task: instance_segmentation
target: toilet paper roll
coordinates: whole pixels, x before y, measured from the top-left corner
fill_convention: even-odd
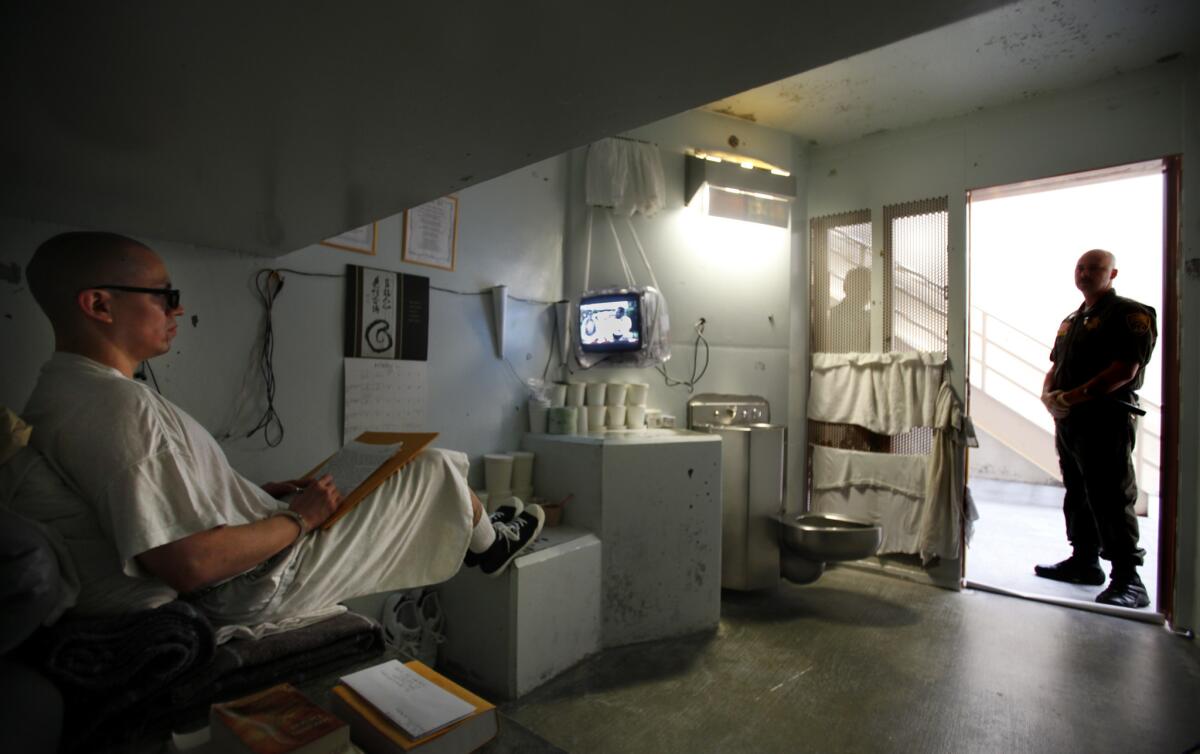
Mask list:
[[[529,432],[535,434],[545,434],[547,427],[547,412],[550,407],[549,400],[533,398],[528,401],[529,421]]]
[[[629,383],[626,397],[626,405],[645,407],[647,403],[649,386],[649,383]]]
[[[575,431],[577,420],[577,407],[558,406],[548,408],[547,433],[553,435],[562,435],[571,434]]]
[[[566,399],[564,405],[573,406],[585,406],[585,391],[586,385],[582,382],[568,382],[566,386]]]
[[[526,451],[515,451],[509,454],[513,459],[512,486],[515,491],[532,487],[532,478],[535,453]]]
[[[589,432],[604,431],[607,419],[607,407],[602,405],[597,406],[588,406],[586,409],[587,423]]]
[[[490,498],[495,498],[501,491],[511,494],[513,469],[513,456],[505,454],[485,454],[484,458],[485,464],[485,485]]]
[[[566,398],[568,386],[564,383],[551,383],[547,388],[547,395],[549,399],[551,407],[560,407],[566,405]]]
[[[585,388],[586,406],[601,406],[605,405],[606,390],[607,386],[604,382],[595,382],[593,383],[587,383]]]
[[[577,406],[577,419],[576,434],[581,435],[586,435],[589,430],[588,407],[582,406]]]
[[[607,406],[607,428],[612,429],[621,429],[625,428],[627,407],[622,405],[620,406]]]
[[[626,402],[626,395],[628,387],[627,383],[609,382],[605,392],[605,404],[609,406],[624,406]]]
[[[646,410],[644,406],[626,406],[626,426],[631,429],[639,429],[645,427],[645,416]]]

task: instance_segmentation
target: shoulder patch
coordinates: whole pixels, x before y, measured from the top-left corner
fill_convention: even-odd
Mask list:
[[[1062,337],[1066,335],[1069,331],[1073,317],[1073,316],[1067,318],[1061,323],[1056,335],[1056,338]]]
[[[1149,332],[1151,327],[1151,318],[1146,312],[1142,311],[1127,313],[1126,320],[1126,324],[1131,332],[1138,335],[1143,335]]]

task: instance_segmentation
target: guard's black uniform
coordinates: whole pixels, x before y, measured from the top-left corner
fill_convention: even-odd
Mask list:
[[[1107,396],[1100,396],[1072,407],[1067,417],[1056,422],[1056,443],[1065,490],[1064,511],[1068,538],[1077,554],[1088,558],[1098,553],[1117,567],[1141,566],[1145,552],[1138,547],[1138,527],[1134,506],[1138,495],[1131,455],[1135,439],[1135,416],[1116,401],[1137,404],[1136,391],[1143,383],[1143,373],[1157,339],[1156,314],[1153,308],[1109,291],[1088,311],[1083,304],[1061,323],[1051,355],[1055,368],[1052,389],[1070,390],[1081,386],[1115,361],[1138,363],[1139,369],[1135,379]]]

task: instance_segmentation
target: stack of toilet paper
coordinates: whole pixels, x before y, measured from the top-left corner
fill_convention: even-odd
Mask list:
[[[550,383],[543,396],[529,399],[529,432],[537,434],[583,434],[619,429],[638,429],[648,426],[659,426],[660,411],[647,408],[649,384],[641,382],[586,382],[573,381],[564,383]]]
[[[584,409],[586,416],[587,430],[593,432],[608,429],[637,429],[645,426],[649,383],[593,382],[584,386]]]
[[[533,496],[533,472],[534,452],[515,451],[510,453],[486,454],[484,458],[485,466],[486,510],[493,513],[496,508],[509,502],[514,496],[527,503]]]

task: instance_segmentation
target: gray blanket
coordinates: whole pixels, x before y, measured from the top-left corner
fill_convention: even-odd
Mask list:
[[[296,683],[380,653],[383,646],[381,629],[376,621],[348,612],[303,628],[255,640],[236,639],[216,647],[210,622],[187,602],[176,601],[151,611],[116,618],[62,621],[38,637],[43,668],[63,692],[66,703],[65,751],[98,751],[109,746],[120,746],[165,735],[172,724],[204,717],[211,703],[233,698],[284,681]]]

